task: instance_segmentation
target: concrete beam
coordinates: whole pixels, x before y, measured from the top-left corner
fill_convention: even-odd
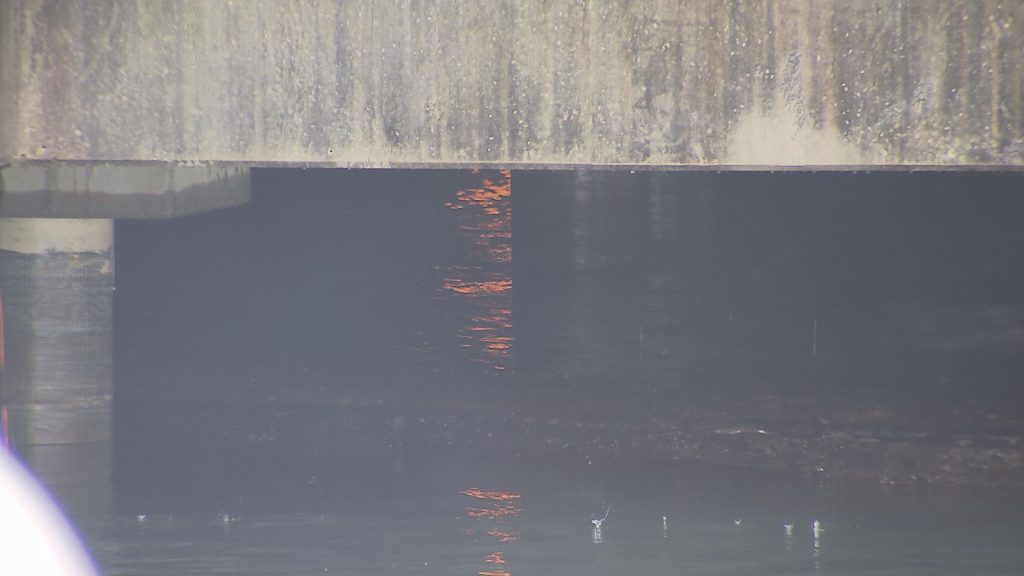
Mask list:
[[[667,0],[582,2],[533,0],[385,2],[355,1],[226,2],[222,1],[10,0],[0,5],[0,157],[6,161],[211,162],[371,167],[480,165],[523,166],[621,166],[745,168],[814,167],[835,168],[1024,168],[1024,3],[1004,0]]]
[[[249,168],[237,166],[184,166],[166,163],[128,164],[102,164],[46,162],[16,164],[0,169],[0,217],[69,218],[168,218],[243,204],[249,200],[251,190]]]

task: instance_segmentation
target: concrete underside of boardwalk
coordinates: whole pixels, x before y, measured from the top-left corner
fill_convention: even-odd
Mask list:
[[[1024,167],[1024,3],[995,1],[865,0],[569,2],[515,1],[479,2],[157,2],[13,0],[0,5],[0,163],[85,162],[390,167],[468,166],[545,167],[584,166],[743,169],[790,168],[999,169]]]

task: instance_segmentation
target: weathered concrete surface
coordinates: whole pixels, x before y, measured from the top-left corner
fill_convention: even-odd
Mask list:
[[[113,367],[112,351],[114,267],[113,262],[113,222],[109,220],[0,219],[0,290],[3,294],[6,317],[7,364],[4,372],[5,400],[9,407],[11,439],[15,446],[88,442],[109,440],[112,432]]]
[[[44,162],[17,164],[0,169],[0,217],[93,218],[168,218],[243,204],[249,200],[251,189],[249,168],[240,166],[186,166],[170,163],[125,164]]]
[[[106,219],[46,219],[24,218],[0,218],[0,250],[29,255],[42,255],[50,253],[85,253],[100,254],[110,252],[113,247],[113,221]]]
[[[340,166],[503,165],[618,165],[746,167],[1024,167],[1024,4],[1011,0],[738,0],[558,1],[290,2],[54,0],[8,0],[0,9],[2,111],[0,115],[0,157],[9,161],[45,160],[282,163]]]

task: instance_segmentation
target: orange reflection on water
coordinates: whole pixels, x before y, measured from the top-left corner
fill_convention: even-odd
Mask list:
[[[472,518],[484,518],[495,519],[516,516],[521,510],[516,501],[520,498],[519,494],[513,492],[491,491],[475,488],[470,488],[461,492],[462,494],[487,501],[487,507],[467,507],[466,511],[468,516]]]
[[[486,500],[507,501],[512,501],[520,499],[521,496],[517,493],[513,492],[493,491],[489,491],[477,488],[470,488],[459,493],[473,497]]]
[[[462,224],[463,229],[476,230],[484,229],[497,230],[510,230],[510,221],[511,213],[510,206],[507,201],[511,194],[511,172],[503,171],[501,180],[495,181],[486,178],[482,180],[480,187],[461,190],[456,193],[456,201],[447,203],[448,207],[456,210],[471,207],[481,210],[484,215],[490,217],[481,220],[466,222]]]
[[[512,337],[502,336],[496,336],[492,337],[484,337],[480,340],[485,343],[487,349],[493,351],[506,351],[510,349],[513,340]]]
[[[501,568],[506,562],[502,552],[496,552],[487,556],[484,561],[490,564],[494,564],[498,566],[494,569],[484,570],[477,573],[481,576],[511,576],[508,571]]]
[[[517,542],[520,538],[520,532],[515,530],[509,531],[504,531],[495,529],[487,531],[487,534],[495,538],[500,542],[504,543]]]
[[[456,279],[446,279],[443,284],[445,288],[455,293],[472,296],[498,294],[505,292],[511,289],[512,283],[511,279],[507,279],[491,281],[467,281]]]
[[[473,487],[462,491],[461,494],[475,498],[483,503],[480,507],[466,507],[467,517],[479,519],[486,519],[496,521],[497,525],[489,527],[484,534],[504,544],[520,541],[520,534],[518,530],[509,529],[505,527],[509,519],[518,515],[521,510],[519,503],[521,496],[518,492],[491,490]],[[485,562],[493,566],[478,572],[479,576],[510,576],[510,572],[505,569],[506,560],[503,551],[496,551],[485,557]],[[467,530],[467,534],[471,535],[480,533],[475,529]]]
[[[478,186],[456,191],[454,200],[445,205],[457,212],[456,223],[463,236],[469,243],[468,262],[447,267],[441,281],[442,288],[447,293],[472,299],[479,310],[459,332],[471,335],[474,345],[460,347],[477,349],[479,357],[475,359],[490,363],[495,370],[504,370],[511,357],[513,341],[510,331],[512,326],[510,303],[512,284],[510,265],[512,260],[511,229],[511,171],[502,169],[496,176],[492,171],[490,177],[481,176]]]
[[[496,328],[502,328],[507,329],[512,328],[512,324],[507,320],[512,312],[502,309],[491,310],[492,314],[488,316],[475,316],[472,320],[474,327],[470,329],[474,331],[488,330],[492,330]]]
[[[510,263],[512,258],[512,248],[510,244],[506,244],[487,249],[488,254],[494,262],[506,263]]]
[[[498,505],[487,508],[479,508],[467,507],[467,515],[472,518],[486,518],[495,519],[508,516],[514,516],[519,513],[519,509],[511,505]]]

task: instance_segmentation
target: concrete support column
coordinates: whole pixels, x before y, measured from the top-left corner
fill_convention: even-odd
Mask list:
[[[109,440],[111,436],[112,390],[112,298],[114,265],[112,220],[32,219],[0,218],[0,290],[3,296],[5,327],[6,365],[3,378],[4,396],[10,415],[10,435],[13,446],[88,442]]]

